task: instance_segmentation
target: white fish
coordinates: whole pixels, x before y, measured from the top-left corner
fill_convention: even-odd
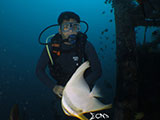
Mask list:
[[[111,108],[112,106],[111,104],[107,105],[106,105],[102,103],[94,97],[101,97],[98,90],[95,85],[91,92],[89,87],[85,80],[83,75],[86,69],[90,67],[88,61],[86,61],[78,68],[72,76],[71,78],[66,85],[63,91],[62,99],[61,102],[63,110],[67,116],[72,116],[76,117],[82,120],[89,120],[82,114],[87,113],[102,110]]]

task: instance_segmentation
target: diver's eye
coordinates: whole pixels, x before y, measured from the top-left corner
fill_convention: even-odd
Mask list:
[[[73,24],[72,28],[75,30],[77,29],[77,24]]]
[[[80,28],[80,25],[78,24],[73,24],[72,27],[72,29],[77,31],[78,30],[79,32]]]
[[[70,26],[69,24],[65,24],[64,26],[63,24],[63,29],[66,30],[67,30],[71,27]]]

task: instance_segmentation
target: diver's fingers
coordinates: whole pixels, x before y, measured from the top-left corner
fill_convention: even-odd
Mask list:
[[[59,89],[57,92],[57,94],[61,99],[62,96],[62,92],[64,91]]]
[[[59,85],[56,85],[53,89],[53,91],[57,96],[61,98],[62,96],[62,92],[63,94],[64,87]]]
[[[61,98],[62,97],[62,93],[60,91],[56,91],[55,93],[57,96]]]
[[[63,92],[64,88],[65,87],[60,86],[59,89],[60,92]]]
[[[60,93],[62,94],[63,93],[63,89],[60,89],[59,92]]]
[[[62,94],[60,93],[56,94],[61,98],[62,98]]]

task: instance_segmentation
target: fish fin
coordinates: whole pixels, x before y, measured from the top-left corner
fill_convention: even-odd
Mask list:
[[[87,61],[85,62],[79,67],[78,68],[75,72],[70,79],[67,84],[73,83],[72,84],[72,86],[75,82],[76,84],[78,80],[83,79],[84,79],[83,75],[86,69],[90,67],[89,62],[90,61]]]
[[[98,98],[92,97],[88,102],[88,106],[85,107],[83,111],[86,112],[94,111],[98,111],[106,109],[109,109],[113,106],[111,104],[105,105],[107,104],[104,104],[97,99]]]
[[[77,115],[79,116],[75,116],[81,120],[87,120],[89,119],[82,114]]]
[[[100,89],[95,85],[92,90],[90,94],[91,96],[96,97],[102,97],[101,92],[100,94]]]
[[[112,104],[107,104],[109,105],[106,105],[102,108],[94,110],[86,111],[82,112],[82,114],[86,114],[87,113],[100,111],[108,109],[111,109],[112,108]]]

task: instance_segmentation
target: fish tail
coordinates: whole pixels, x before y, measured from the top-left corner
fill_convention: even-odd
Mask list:
[[[77,116],[80,120],[87,120],[89,119],[82,114],[81,114]]]

